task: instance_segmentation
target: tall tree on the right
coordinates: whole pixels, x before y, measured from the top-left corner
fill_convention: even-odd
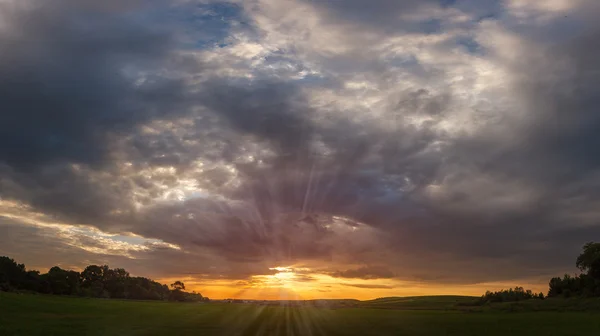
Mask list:
[[[578,257],[576,261],[576,266],[583,272],[587,272],[588,275],[595,279],[600,280],[600,243],[589,242],[583,246],[583,251]]]

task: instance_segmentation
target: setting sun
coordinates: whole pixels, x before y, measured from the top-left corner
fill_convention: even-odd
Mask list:
[[[274,270],[278,271],[277,273],[273,275],[267,276],[267,278],[271,278],[281,283],[281,285],[285,287],[288,286],[292,286],[292,283],[296,276],[294,272],[293,273],[293,269],[284,267],[276,267],[274,268],[270,268],[270,270]]]

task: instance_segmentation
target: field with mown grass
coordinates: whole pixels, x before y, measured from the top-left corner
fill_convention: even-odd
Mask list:
[[[334,308],[261,306],[248,304],[184,303],[109,300],[9,293],[0,293],[0,336],[22,335],[220,335],[409,335],[413,336],[450,335],[600,335],[600,313],[594,311],[598,301],[548,300],[535,302],[536,306],[528,307],[534,303],[520,303],[519,309],[508,308],[504,305],[481,307],[472,310],[461,308],[455,305],[473,298],[465,297],[441,297],[387,298],[361,302],[356,308]],[[584,310],[588,308],[593,311],[568,311],[572,309]]]

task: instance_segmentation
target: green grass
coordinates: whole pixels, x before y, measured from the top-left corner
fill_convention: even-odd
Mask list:
[[[0,293],[0,336],[23,335],[251,335],[412,335],[416,336],[443,335],[585,335],[600,334],[600,314],[585,312],[526,312],[512,313],[499,311],[467,312],[456,310],[424,310],[351,308],[335,309],[300,307],[271,307],[231,304],[208,304],[124,301]],[[447,302],[451,297],[409,298],[414,302]],[[402,302],[399,298],[390,299],[394,303]]]

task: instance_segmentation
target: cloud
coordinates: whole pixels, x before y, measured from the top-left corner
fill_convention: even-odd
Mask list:
[[[139,269],[132,264],[132,254],[140,250],[138,246],[116,243],[108,239],[98,240],[88,236],[75,234],[68,228],[45,227],[26,225],[18,221],[0,218],[0,228],[2,248],[0,254],[9,256],[20,262],[25,263],[28,269],[44,270],[56,265],[63,268],[80,270],[90,264],[108,264],[114,267],[124,267],[137,272]]]
[[[89,260],[107,258],[156,275],[191,274],[199,278],[248,281],[253,275],[267,275],[270,267],[299,264],[340,278],[413,280],[429,283],[470,283],[528,278],[568,272],[582,243],[598,232],[597,118],[598,93],[597,39],[600,27],[589,15],[599,11],[594,1],[536,3],[523,1],[421,1],[329,2],[256,0],[231,4],[175,2],[161,5],[169,19],[139,2],[75,2],[65,0],[46,5],[38,1],[1,3],[0,48],[7,51],[0,56],[0,100],[9,112],[0,115],[0,216],[11,221],[16,240],[27,240],[21,230],[33,230],[39,245],[52,244],[51,252],[64,257],[58,247],[67,245],[67,251],[84,251]],[[48,227],[28,226],[26,218],[63,225],[72,235],[52,238]],[[149,243],[115,242],[112,235],[134,235]],[[15,245],[0,250],[24,256]],[[119,252],[132,258],[114,259]]]
[[[161,66],[170,50],[170,37],[168,33],[139,24],[127,19],[126,14],[96,10],[96,6],[69,6],[69,1],[59,1],[50,5],[35,1],[25,1],[18,4],[3,4],[1,13],[4,21],[0,48],[4,50],[0,64],[0,98],[7,111],[0,121],[2,125],[0,154],[2,161],[12,167],[31,169],[41,164],[57,162],[75,162],[99,164],[108,160],[108,137],[110,133],[126,132],[142,121],[152,119],[176,108],[183,98],[179,83],[155,74],[151,69]]]
[[[394,273],[384,267],[367,266],[355,269],[347,269],[349,270],[335,272],[331,274],[333,277],[346,278],[355,278],[368,280],[371,279],[388,279],[394,277]]]

